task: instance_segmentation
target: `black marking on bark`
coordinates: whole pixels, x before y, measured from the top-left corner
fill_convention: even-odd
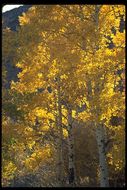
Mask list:
[[[73,161],[73,154],[71,154],[70,157]]]
[[[72,184],[74,181],[74,168],[70,168],[69,171],[69,184]]]

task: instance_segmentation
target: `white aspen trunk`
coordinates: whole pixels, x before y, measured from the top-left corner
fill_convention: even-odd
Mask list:
[[[96,129],[96,137],[98,148],[99,153],[99,157],[100,173],[100,187],[109,187],[108,172],[107,162],[106,158],[105,143],[104,131],[103,126],[102,124],[101,124],[97,126]]]
[[[61,102],[60,87],[60,82],[58,78],[58,90],[57,88],[58,96],[58,116],[57,120],[58,130],[58,136],[59,134],[58,141],[58,176],[57,178],[58,182],[58,186],[61,187],[65,184],[63,184],[64,180],[64,169],[63,154],[63,143],[62,145],[63,140],[63,136],[62,123],[62,113]]]
[[[100,173],[100,187],[109,187],[108,173],[108,169],[106,157],[105,142],[105,134],[104,130],[103,125],[98,123],[98,126],[96,126],[96,138],[98,146],[99,156]],[[103,5],[95,5],[95,11],[94,20],[95,18],[96,32],[98,36],[99,33],[99,13],[102,6]],[[95,53],[96,51],[97,49],[98,51],[98,45],[100,44],[96,44],[95,49]],[[96,90],[99,91],[100,91],[98,84],[97,83]],[[100,113],[99,111],[98,115]],[[98,108],[99,110],[99,107]]]
[[[69,164],[69,185],[72,187],[76,186],[75,171],[74,156],[74,138],[73,134],[72,119],[72,111],[70,107],[68,110],[68,148]]]

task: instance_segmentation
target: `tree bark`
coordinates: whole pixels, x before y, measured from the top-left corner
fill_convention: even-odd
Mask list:
[[[57,107],[58,111],[57,125],[58,127],[58,137],[59,135],[58,140],[58,174],[57,178],[58,182],[58,186],[61,187],[64,185],[64,169],[63,154],[63,137],[62,122],[62,114],[61,99],[60,86],[60,82],[58,77],[58,84],[57,88],[58,87],[57,91],[58,95],[57,93],[58,97],[58,109]]]
[[[106,157],[105,142],[105,133],[103,124],[98,123],[96,127],[96,138],[98,146],[99,156],[100,173],[100,187],[109,187],[108,173],[108,169]],[[95,10],[94,19],[96,27],[96,33],[98,36],[99,32],[99,15],[102,5],[95,5]],[[96,94],[100,91],[99,85],[97,83],[96,85],[95,94],[98,95]],[[98,44],[99,46],[98,42],[95,46],[95,52],[99,49]],[[98,116],[100,113],[100,108],[98,104],[98,110],[96,111],[99,111]],[[97,93],[96,92],[97,89]]]
[[[99,156],[100,173],[100,187],[109,187],[108,173],[108,169],[106,157],[105,142],[105,136],[103,127],[105,127],[101,124],[97,126],[96,129],[96,137],[98,146]]]
[[[72,187],[76,186],[76,182],[75,171],[74,156],[74,138],[73,134],[72,119],[72,111],[70,107],[68,110],[68,148],[69,164],[69,174],[68,178],[69,182],[69,185]]]

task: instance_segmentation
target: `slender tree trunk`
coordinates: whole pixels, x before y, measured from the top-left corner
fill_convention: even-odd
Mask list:
[[[103,125],[98,123],[98,126],[96,128],[96,137],[98,149],[99,154],[99,158],[100,172],[100,186],[103,187],[109,187],[108,172],[108,168],[107,164],[106,157],[105,143],[107,142],[106,131],[105,132],[104,127]],[[90,102],[92,98],[92,91],[90,80],[88,83],[88,97],[87,97]],[[96,86],[98,90],[97,89],[97,93],[99,89],[98,85]],[[100,107],[98,104],[98,109],[97,111],[99,111]],[[93,115],[95,112],[95,111],[93,111]]]
[[[96,125],[96,138],[98,146],[99,156],[100,173],[100,186],[103,187],[109,187],[108,172],[108,168],[106,158],[105,141],[105,137],[104,128],[103,124],[99,124],[99,122],[97,127]],[[100,34],[99,33],[99,15],[102,5],[95,5],[95,12],[94,17],[96,28],[96,35]],[[98,41],[95,46],[95,53],[99,48],[99,46]],[[98,93],[100,90],[98,84],[97,84],[96,88]],[[97,113],[100,114],[100,113],[101,112]],[[96,95],[96,92],[95,93]],[[99,110],[99,107],[98,108]]]
[[[106,157],[105,142],[104,132],[103,125],[101,124],[97,126],[96,129],[96,137],[98,146],[99,156],[100,173],[100,187],[109,187],[108,173],[108,169]]]
[[[72,111],[70,107],[68,110],[68,148],[69,164],[69,178],[68,176],[69,180],[69,185],[73,187],[76,186],[76,182],[75,171],[74,156],[74,138],[73,134],[72,119]]]
[[[58,186],[61,187],[65,184],[63,184],[64,182],[64,169],[63,154],[63,137],[62,122],[62,113],[61,102],[60,87],[60,83],[58,78],[58,90],[57,88],[58,96],[58,116],[57,120],[58,132],[59,137],[58,138],[58,176],[57,178],[58,182]]]

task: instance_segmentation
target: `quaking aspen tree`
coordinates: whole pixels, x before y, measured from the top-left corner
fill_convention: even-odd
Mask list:
[[[110,122],[112,116],[121,116],[124,112],[124,91],[118,92],[120,81],[124,81],[124,73],[116,75],[117,70],[124,70],[124,43],[125,35],[119,32],[120,18],[122,14],[124,20],[124,6],[120,5],[47,5],[35,5],[26,13],[20,18],[20,27],[15,38],[18,40],[18,46],[15,57],[14,64],[22,70],[18,75],[19,80],[16,82],[12,81],[11,86],[12,93],[17,93],[20,100],[19,104],[16,98],[18,109],[25,112],[25,122],[29,131],[26,135],[32,134],[35,142],[40,141],[39,134],[41,138],[43,146],[37,144],[32,142],[29,137],[30,142],[28,144],[36,150],[31,154],[30,158],[25,160],[26,165],[29,169],[36,168],[36,164],[35,160],[41,159],[45,162],[47,157],[52,155],[52,142],[56,148],[57,166],[57,186],[65,186],[65,173],[63,149],[64,130],[66,129],[67,136],[68,162],[68,180],[69,186],[76,186],[75,148],[74,133],[74,122],[80,120],[87,122],[91,122],[94,126],[99,156],[99,172],[98,174],[101,187],[109,187],[109,176],[108,169],[109,163],[108,158],[112,156],[112,149],[106,150],[107,137],[108,137],[107,131],[112,131],[112,126]],[[47,137],[43,137],[51,133],[59,140],[57,141],[46,140]],[[115,46],[111,50],[109,46],[111,39]],[[122,123],[120,128],[122,138],[124,131]],[[37,117],[40,126],[34,126]],[[114,27],[116,34],[111,33]],[[118,166],[118,162],[114,163],[114,167]],[[124,160],[120,166],[123,166]],[[37,127],[37,131],[33,129]],[[115,151],[114,157],[117,155]],[[118,134],[117,129],[116,138]]]

